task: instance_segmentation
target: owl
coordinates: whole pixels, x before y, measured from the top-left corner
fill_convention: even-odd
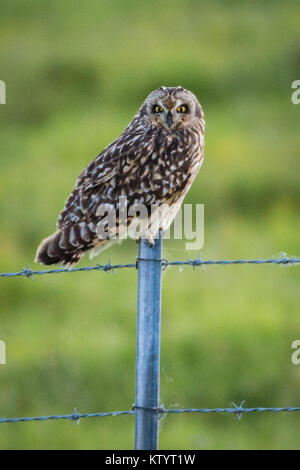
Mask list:
[[[203,110],[195,95],[182,87],[161,87],[150,93],[125,130],[92,161],[80,175],[73,191],[68,198],[57,222],[57,231],[43,240],[38,248],[35,261],[46,265],[59,264],[73,267],[87,251],[91,250],[92,256],[99,253],[114,239],[121,238],[139,223],[143,229],[139,231],[139,237],[144,236],[152,245],[159,230],[166,231],[172,222],[203,161],[204,153],[204,135],[205,123]],[[108,226],[107,212],[110,208],[114,214],[115,227]],[[138,216],[139,210],[131,210],[143,206],[143,216]],[[121,217],[121,211],[124,215],[124,206],[126,215]],[[164,211],[159,210],[164,206]]]

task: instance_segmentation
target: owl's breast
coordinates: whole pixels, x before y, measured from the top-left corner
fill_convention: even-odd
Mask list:
[[[203,150],[201,147],[201,140],[199,132],[193,132],[187,129],[171,134],[160,132],[154,136],[151,152],[146,155],[142,155],[139,162],[140,184],[145,187],[159,199],[165,200],[169,198],[173,198],[174,194],[182,192],[189,187],[201,165],[203,156]]]

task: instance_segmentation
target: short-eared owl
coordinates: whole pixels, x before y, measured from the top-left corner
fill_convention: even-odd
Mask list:
[[[165,230],[169,227],[202,163],[204,146],[204,130],[205,124],[203,111],[195,95],[182,87],[162,87],[150,93],[128,126],[119,137],[103,150],[87,167],[78,178],[75,188],[67,200],[65,206],[58,219],[57,230],[54,234],[43,240],[37,251],[35,261],[48,265],[59,263],[71,266],[77,263],[87,250],[94,249],[94,253],[100,252],[108,243],[110,238],[120,237],[122,232],[137,221],[138,216],[129,211],[125,221],[120,218],[120,198],[126,199],[126,207],[143,205],[148,212],[146,235],[149,241],[153,240],[159,229]],[[107,214],[103,211],[99,210],[99,206],[105,209],[114,208],[116,216],[116,228],[112,236],[101,237],[98,229]],[[150,208],[163,206],[168,208],[158,226],[155,217],[155,211],[150,213]]]

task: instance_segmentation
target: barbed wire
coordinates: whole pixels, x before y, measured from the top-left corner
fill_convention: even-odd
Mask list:
[[[127,268],[138,268],[139,261],[157,261],[161,262],[162,268],[164,270],[170,266],[190,266],[194,268],[202,266],[203,267],[211,265],[238,265],[247,264],[260,265],[264,264],[287,265],[298,265],[300,262],[300,258],[296,257],[290,258],[284,255],[280,258],[274,259],[273,258],[267,259],[247,259],[225,260],[203,260],[199,257],[193,260],[177,261],[169,261],[165,258],[153,260],[155,259],[136,258],[136,263],[120,264],[111,264],[110,259],[106,265],[102,265],[98,264],[94,266],[89,266],[74,268],[58,268],[47,270],[33,270],[28,266],[17,272],[0,273],[0,277],[7,278],[22,276],[33,279],[37,275],[68,273],[80,272],[99,271],[109,272],[111,271],[115,274],[116,270]]]
[[[75,407],[73,414],[69,414],[29,417],[0,418],[0,423],[6,423],[29,422],[36,421],[59,420],[68,420],[79,423],[81,418],[96,418],[126,415],[135,415],[137,409],[145,409],[158,412],[162,416],[166,414],[197,413],[209,414],[210,413],[220,413],[235,414],[240,419],[243,414],[251,413],[274,412],[276,413],[281,412],[300,412],[300,407],[255,407],[253,408],[243,407],[244,401],[239,405],[232,403],[233,407],[227,408],[185,408],[167,409],[162,406],[158,408],[147,408],[133,405],[132,409],[128,410],[107,412],[87,413],[78,413]]]
[[[110,259],[106,265],[102,265],[88,266],[76,268],[59,268],[47,270],[33,270],[28,266],[17,272],[0,273],[0,277],[7,278],[22,276],[32,279],[36,275],[67,273],[97,271],[112,272],[115,274],[116,269],[133,268],[138,268],[139,261],[157,261],[161,263],[163,271],[170,266],[190,266],[194,268],[202,266],[203,267],[211,265],[238,265],[247,264],[260,265],[264,264],[283,265],[298,265],[300,261],[299,257],[288,258],[284,252],[281,258],[273,259],[247,259],[225,260],[202,260],[199,255],[198,258],[193,260],[177,261],[169,261],[166,259],[154,259],[137,258],[135,263],[121,264],[112,265]],[[232,408],[191,408],[165,409],[162,405],[158,408],[147,408],[157,412],[162,416],[168,414],[193,413],[230,413],[234,414],[240,419],[243,414],[256,412],[260,413],[265,412],[300,412],[300,407],[261,407],[249,408],[243,407],[244,401],[239,406],[234,403]],[[72,414],[28,417],[0,418],[0,423],[11,423],[36,421],[59,420],[64,419],[79,423],[81,418],[94,418],[127,415],[134,415],[139,408],[146,408],[134,405],[131,410],[90,413],[78,413],[75,408]]]

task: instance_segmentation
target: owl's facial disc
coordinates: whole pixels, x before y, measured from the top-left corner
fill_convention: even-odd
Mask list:
[[[171,100],[173,101],[167,100],[160,100],[152,106],[152,112],[155,116],[155,120],[166,128],[171,129],[176,125],[185,121],[186,117],[183,116],[190,114],[190,107],[187,103],[182,103],[181,100]]]
[[[203,116],[202,109],[195,95],[189,91],[181,87],[160,87],[160,88],[150,93],[146,99],[141,109],[142,116],[147,124],[162,127],[169,132],[183,126],[195,125]]]

